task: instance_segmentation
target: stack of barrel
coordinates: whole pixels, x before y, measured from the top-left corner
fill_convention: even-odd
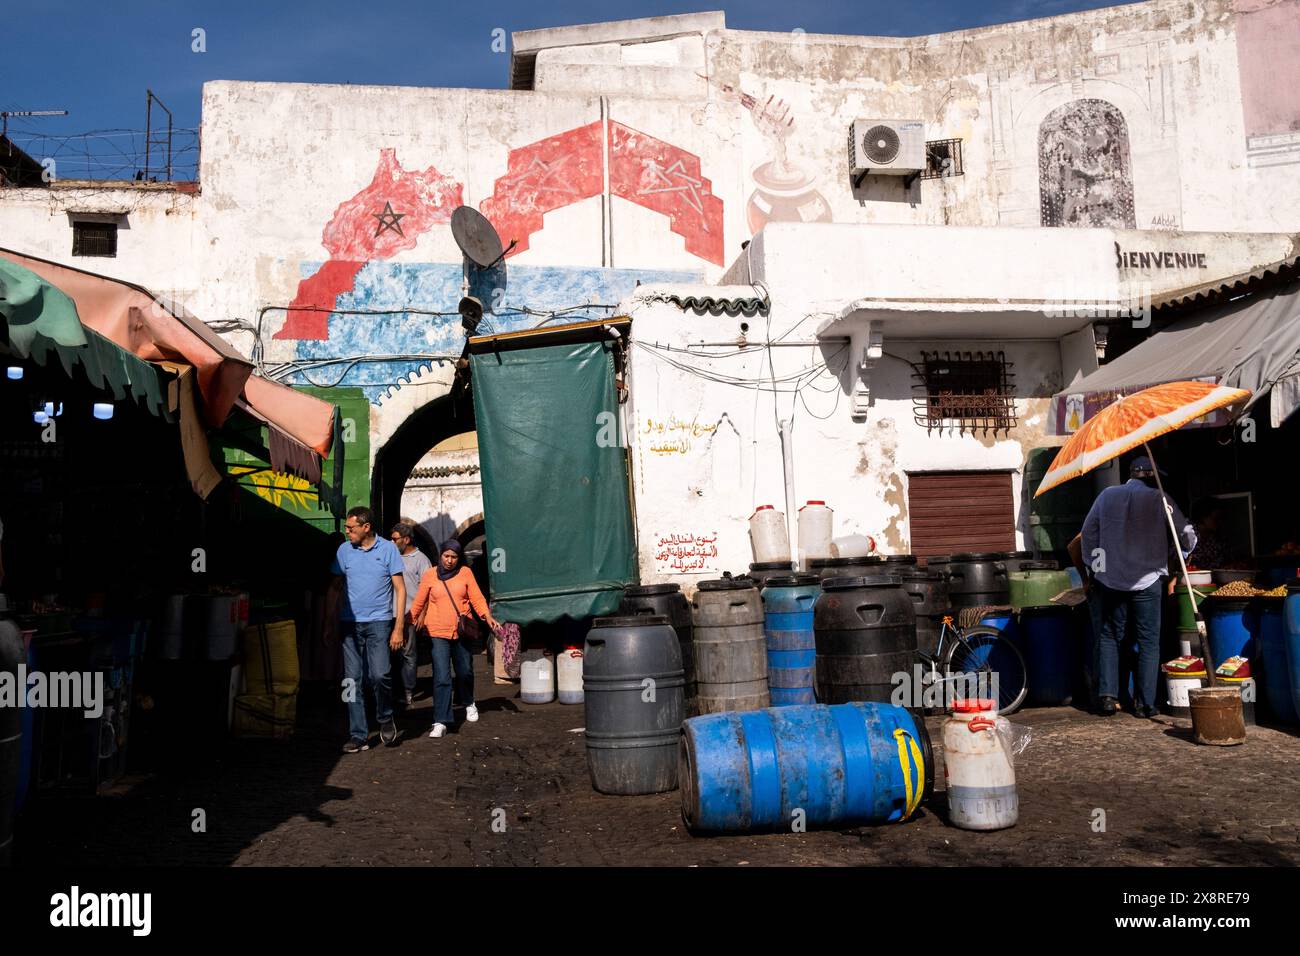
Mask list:
[[[1009,601],[1017,616],[1013,637],[1024,657],[1029,690],[1026,703],[1032,706],[1061,706],[1072,701],[1075,672],[1082,666],[1076,632],[1079,617],[1072,608],[1052,603],[1052,598],[1071,587],[1071,578],[1054,560],[1024,560],[1008,572]]]
[[[762,599],[753,579],[745,576],[702,581],[689,603],[676,583],[627,587],[618,617],[596,619],[588,636],[583,658],[588,763],[595,789],[606,794],[642,794],[674,789],[678,785],[677,738],[686,715],[754,710],[770,706],[767,647]]]

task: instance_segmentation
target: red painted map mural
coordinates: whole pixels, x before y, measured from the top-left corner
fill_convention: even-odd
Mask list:
[[[283,327],[272,336],[277,339],[328,339],[328,314],[335,306],[338,296],[351,290],[357,275],[368,260],[386,258],[415,246],[418,238],[435,224],[449,222],[452,210],[462,204],[463,186],[431,166],[422,171],[403,170],[393,148],[381,149],[378,166],[370,185],[338,206],[323,232],[322,241],[330,257],[315,274],[301,281]]]
[[[623,124],[609,122],[610,193],[669,217],[671,230],[684,237],[686,251],[719,265],[723,265],[722,200],[712,194],[710,181],[702,176],[700,157]],[[507,174],[496,180],[493,194],[480,207],[506,242],[519,241],[511,256],[527,249],[530,234],[542,230],[544,213],[601,193],[602,184],[601,123],[595,122],[510,151]]]
[[[301,281],[283,327],[274,334],[274,339],[328,339],[328,318],[340,296],[352,291],[363,265],[414,247],[419,237],[436,224],[449,222],[452,211],[462,203],[463,186],[431,166],[422,171],[402,170],[393,148],[382,149],[372,183],[337,207],[321,238],[330,258],[311,276]],[[710,179],[703,178],[699,156],[612,120],[609,124],[609,193],[666,216],[671,230],[684,238],[686,251],[718,265],[723,265],[723,201],[712,194]],[[601,122],[594,122],[509,151],[507,173],[495,180],[493,194],[481,203],[481,209],[505,241],[518,240],[511,256],[529,248],[529,236],[542,230],[546,213],[601,194],[603,186]]]

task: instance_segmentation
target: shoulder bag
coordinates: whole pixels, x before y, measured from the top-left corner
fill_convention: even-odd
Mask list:
[[[471,608],[471,613],[464,614],[457,611],[457,624],[456,631],[457,639],[463,641],[472,654],[481,652],[483,643],[481,630]],[[458,609],[449,587],[447,580],[440,579],[448,595],[453,610]]]

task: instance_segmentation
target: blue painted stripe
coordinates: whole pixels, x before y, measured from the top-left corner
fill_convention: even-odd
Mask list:
[[[815,648],[815,633],[811,630],[804,631],[772,630],[766,630],[765,639],[769,650],[788,650],[811,649]]]
[[[770,698],[773,707],[782,707],[800,705],[811,705],[816,703],[815,694],[813,687],[775,687],[770,688]]]
[[[791,667],[796,668],[805,668],[814,666],[816,658],[815,649],[780,651],[769,650],[767,655],[769,669],[774,667],[779,668]]]
[[[759,710],[738,714],[743,727],[748,754],[752,822],[757,825],[780,826],[782,822],[781,783],[774,736],[768,712]]]
[[[870,818],[874,803],[874,782],[871,775],[872,765],[871,749],[865,722],[866,710],[857,704],[842,704],[829,707],[838,734],[844,773],[844,814],[849,817]]]

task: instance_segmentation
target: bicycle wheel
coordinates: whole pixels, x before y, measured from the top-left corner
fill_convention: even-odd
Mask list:
[[[1018,648],[996,628],[985,626],[976,626],[964,630],[945,654],[944,667],[945,679],[958,697],[990,693],[996,679],[998,714],[1011,714],[1025,701],[1028,689],[1027,669],[1022,655]]]

